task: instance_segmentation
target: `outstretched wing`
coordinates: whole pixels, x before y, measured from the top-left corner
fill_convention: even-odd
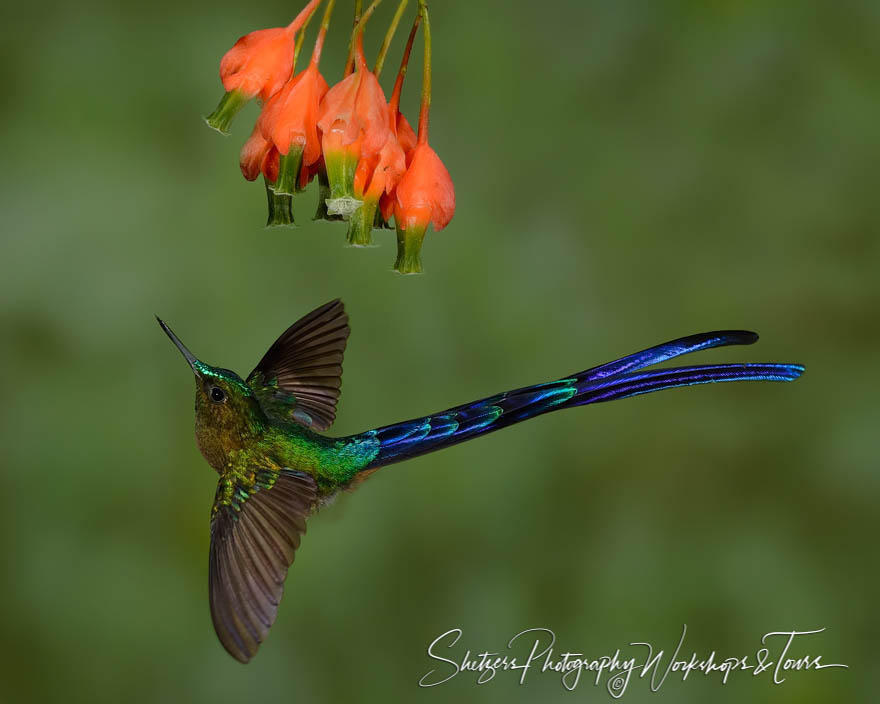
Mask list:
[[[302,318],[285,331],[271,347],[246,380],[267,413],[293,421],[317,431],[325,431],[334,422],[337,402],[340,393],[343,356],[350,330],[343,304],[337,299],[322,306]]]
[[[306,521],[316,502],[315,481],[307,474],[284,469],[279,472],[260,469],[253,474],[253,481],[220,479],[212,513],[209,564],[209,591],[212,620],[218,637],[226,650],[239,661],[246,663],[254,656],[275,620],[287,573],[306,527]]]

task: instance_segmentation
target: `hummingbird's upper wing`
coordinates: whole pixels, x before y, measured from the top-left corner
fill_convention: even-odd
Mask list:
[[[313,478],[304,473],[283,469],[279,471],[259,470],[253,475],[254,483],[248,487],[243,480],[221,478],[213,508],[209,562],[209,593],[212,618],[217,635],[226,650],[239,661],[246,663],[252,658],[275,620],[287,572],[306,529],[306,519],[316,503],[316,486]]]
[[[325,431],[334,422],[337,401],[340,394],[343,354],[350,330],[342,302],[337,299],[322,306],[297,321],[279,337],[248,377],[247,382],[257,396],[265,412],[319,431]]]

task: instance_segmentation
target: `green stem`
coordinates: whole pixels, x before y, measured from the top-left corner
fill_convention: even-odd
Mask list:
[[[298,59],[305,37],[307,29],[311,21],[317,10],[317,6],[314,7],[305,20],[299,34],[299,40],[295,42],[292,70],[292,75],[295,75],[295,70]]]
[[[428,127],[431,98],[431,36],[428,9],[425,0],[419,0],[419,9],[424,22],[424,56],[422,89],[418,131],[418,144],[428,143]]]
[[[360,50],[360,61],[364,62],[362,44],[357,40],[361,39],[366,23],[379,5],[382,0],[373,0],[364,13],[357,21],[353,30],[349,50],[349,58],[346,67],[345,76],[349,75],[353,69],[355,60],[356,48]]]
[[[311,65],[317,67],[320,62],[324,42],[330,23],[331,16],[335,5],[335,0],[328,0],[318,35],[316,39],[311,59]]]
[[[399,104],[404,80],[407,70],[411,52],[414,41],[421,19],[421,14],[417,14],[410,32],[404,52],[389,104],[392,114],[399,112]]]
[[[353,71],[354,59],[353,46],[354,42],[350,40],[349,51],[344,71],[344,77],[349,75]],[[353,28],[357,27],[361,18],[362,4],[362,0],[355,0],[354,9]],[[353,29],[352,40],[354,36],[354,31]]]
[[[385,36],[377,57],[374,69],[374,74],[378,77],[381,73],[389,47],[409,0],[400,0],[400,1]]]

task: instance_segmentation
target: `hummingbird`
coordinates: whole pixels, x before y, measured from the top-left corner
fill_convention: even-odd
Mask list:
[[[674,340],[562,378],[501,393],[433,414],[344,437],[323,435],[333,423],[340,393],[343,356],[350,330],[343,304],[337,299],[318,308],[291,325],[272,345],[245,380],[230,370],[209,365],[196,358],[161,319],[156,319],[190,365],[195,377],[195,437],[200,452],[220,477],[210,514],[209,599],[213,625],[222,646],[237,660],[246,664],[255,654],[275,621],[287,574],[311,514],[342,490],[352,489],[379,468],[455,445],[552,411],[625,398],[676,387],[731,381],[793,381],[805,371],[802,365],[775,363],[732,363],[643,370],[649,366],[707,348],[756,343],[758,334],[740,330],[706,332]]]

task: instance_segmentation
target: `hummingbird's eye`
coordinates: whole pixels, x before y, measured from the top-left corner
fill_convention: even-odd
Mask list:
[[[210,396],[213,401],[217,403],[223,402],[226,398],[226,393],[220,388],[215,386],[210,389]]]

